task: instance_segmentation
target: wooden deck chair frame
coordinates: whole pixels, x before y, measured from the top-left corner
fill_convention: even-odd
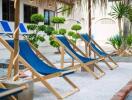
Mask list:
[[[0,97],[7,96],[5,95],[10,95],[10,94],[15,92],[18,91],[24,90],[28,88],[28,85],[23,85],[21,86],[10,90],[3,92],[5,93],[0,93]],[[17,100],[17,98],[16,97],[11,95],[12,96],[8,96],[12,99],[10,100]],[[0,87],[4,88],[5,89],[6,89],[5,84],[4,86],[1,82],[0,84]]]
[[[99,49],[105,53],[107,53],[96,43],[97,42],[92,39],[93,38],[88,37],[90,38],[90,42],[88,42],[79,34],[78,34],[80,37],[85,43],[85,48],[86,53],[88,52],[86,50],[88,50],[87,47],[88,49],[89,45],[94,53],[94,56],[96,56],[96,55],[101,58],[103,57],[105,59],[102,60],[109,68],[110,69],[112,70],[118,67],[118,64],[110,57],[114,54],[113,53],[109,54],[108,55],[104,57],[99,54],[96,50],[94,50],[90,44],[91,42],[95,43],[93,44],[96,45]],[[114,65],[115,66],[110,65],[106,60],[107,57]]]
[[[41,58],[43,60],[47,62],[51,65],[55,67],[54,64],[53,64],[40,52],[37,48],[33,46],[31,42],[27,39],[27,34],[22,36],[24,37],[24,39],[28,42],[31,47],[35,52],[37,56]],[[61,54],[61,69],[70,70],[78,71],[76,70],[80,68],[80,64],[76,65],[74,65],[74,61],[72,59],[72,65],[65,68],[64,67],[64,58],[63,60],[64,55],[63,48],[60,50],[62,51]],[[73,68],[73,66],[74,66],[74,67]]]
[[[39,81],[45,86],[46,86],[49,91],[57,97],[57,99],[61,100],[62,99],[67,97],[73,94],[78,91],[79,91],[79,88],[67,77],[62,75],[65,74],[60,72],[44,76],[42,76],[31,67],[19,54],[18,58],[19,62],[21,62],[27,69],[31,71],[34,77],[34,82]],[[74,89],[64,95],[62,95],[50,85],[47,81],[49,79],[57,77],[61,77],[60,76],[68,83],[69,83],[69,85]],[[0,42],[13,54],[14,51],[12,47],[9,46],[7,42],[3,39],[2,38],[1,36],[0,38]],[[9,70],[13,69],[12,68],[10,64]],[[52,66],[52,64],[48,62],[47,63]],[[14,55],[11,55],[11,59],[13,56]],[[10,62],[12,63],[12,59]]]
[[[65,52],[66,51],[71,55],[72,55],[73,58],[80,63],[80,67],[81,67],[87,71],[87,72],[91,73],[94,77],[96,79],[98,79],[104,75],[105,75],[105,73],[96,63],[100,61],[101,60],[103,60],[101,58],[99,59],[94,60],[86,63],[84,63],[73,53],[59,40],[54,36],[54,39],[59,42],[60,46],[64,48]],[[75,45],[67,38],[66,38],[71,45],[85,57],[87,56]],[[99,72],[100,72],[99,75],[96,73],[88,66],[93,65],[95,66],[95,69],[96,67]]]

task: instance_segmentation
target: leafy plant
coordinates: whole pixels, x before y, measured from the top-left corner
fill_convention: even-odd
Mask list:
[[[59,34],[64,35],[65,35],[67,31],[65,30],[67,29],[63,29],[63,28],[59,30]]]
[[[52,33],[55,29],[53,27],[49,26],[47,26],[45,30],[45,33],[47,33],[47,35],[52,35]]]
[[[43,21],[44,17],[40,14],[33,14],[31,17],[31,21],[37,24],[31,24],[27,25],[27,29],[33,31],[33,32],[27,37],[30,42],[37,48],[38,48],[40,42],[44,42],[45,40],[44,35],[41,35],[37,34],[41,31],[44,32],[46,28],[46,26],[44,25],[38,25],[39,22]]]
[[[68,34],[68,36],[72,37],[70,39],[73,43],[77,43],[75,42],[81,37],[79,35],[72,31],[69,31]]]
[[[130,23],[130,33],[132,33],[132,6],[129,6],[128,14],[125,16],[129,19]]]
[[[53,32],[52,30],[52,34],[56,35],[59,34],[58,30],[54,30]]]
[[[79,30],[81,30],[81,26],[78,24],[76,24],[72,26],[71,29],[77,32]]]
[[[30,34],[28,37],[28,39],[37,49],[39,45],[37,45],[41,42],[44,42],[45,41],[44,36],[39,35],[35,34]]]
[[[27,29],[30,30],[34,31],[35,29],[36,31],[37,25],[35,24],[29,24],[31,25],[27,25]]]
[[[125,15],[126,17],[128,12],[129,6],[128,5],[121,1],[120,2],[116,2],[114,6],[112,6],[112,12],[110,14],[113,18],[118,19],[118,23],[119,31],[120,35],[122,35],[121,22],[122,19]]]
[[[110,41],[108,43],[112,45],[116,50],[119,50],[121,47],[123,38],[122,40],[122,37],[120,35],[116,35],[107,40]]]
[[[132,34],[129,34],[126,38],[126,42],[129,48],[130,47],[132,46]]]
[[[51,22],[54,23],[58,23],[56,24],[63,23],[65,22],[65,18],[64,17],[60,17],[54,16],[56,17],[52,17]]]
[[[68,32],[68,36],[73,36],[75,33],[76,32],[70,31]]]
[[[46,26],[44,25],[39,25],[38,28],[39,31],[43,31],[43,33],[46,29]]]
[[[54,40],[52,36],[51,35],[49,41],[50,39],[50,45],[51,45],[56,48],[58,48],[60,46],[58,42]]]
[[[37,24],[39,22],[43,22],[44,20],[44,16],[40,14],[33,14],[31,17],[31,21]]]

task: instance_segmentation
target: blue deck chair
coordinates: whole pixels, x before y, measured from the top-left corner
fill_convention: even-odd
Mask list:
[[[20,48],[19,56],[18,58],[21,63],[28,69],[32,72],[33,76],[35,76],[34,82],[35,81],[40,81],[43,85],[47,87],[49,91],[53,93],[58,99],[62,99],[75,93],[75,92],[79,91],[78,87],[67,77],[67,75],[71,74],[75,71],[74,70],[70,70],[60,69],[55,68],[51,62],[46,59],[45,62],[36,55],[35,51],[33,51],[33,48],[32,50],[28,42],[29,41],[24,40],[20,40],[19,43],[19,50]],[[64,96],[63,96],[52,87],[47,81],[49,79],[54,78],[57,77],[62,77],[65,81],[69,83],[73,89],[73,90],[68,93]],[[15,51],[14,50],[13,47],[14,49],[14,40],[8,40],[6,41],[0,37],[0,42],[11,52]]]
[[[100,69],[98,65],[96,63],[102,59],[94,59],[86,57],[86,56],[83,52],[82,53],[80,49],[76,47],[73,43],[64,36],[60,35],[56,35],[58,36],[55,36],[55,40],[59,42],[60,44],[64,49],[68,55],[69,55],[80,63],[81,67],[85,69],[86,71],[91,73],[96,79],[98,79],[104,75],[105,74],[102,69]],[[98,74],[89,67],[91,65],[95,65],[95,66],[100,73]],[[77,53],[73,48],[74,48],[80,52],[82,54]]]
[[[88,46],[89,45],[94,53],[98,56],[101,57],[105,58],[104,59],[104,61],[103,59],[104,63],[106,63],[107,66],[112,70],[117,67],[118,67],[118,64],[111,58],[112,54],[109,54],[104,51],[93,39],[88,36],[88,34],[79,34],[81,38],[87,45],[86,46]],[[113,66],[106,61],[106,58],[110,60],[114,65],[115,66]],[[86,48],[87,48],[88,47],[86,47]]]
[[[16,100],[15,96],[20,93],[28,87],[26,86],[22,86],[15,88],[11,89],[3,88],[5,87],[0,88],[0,100],[7,100],[8,97],[12,98],[14,100],[15,99]]]
[[[19,26],[19,31],[21,35],[29,35],[28,31],[27,30],[27,29],[23,23],[20,23]]]
[[[3,34],[8,35],[8,36],[13,34],[12,31],[12,30],[9,25],[8,21],[2,20],[1,22],[0,20],[0,25],[2,29],[2,33],[1,31],[0,34]]]
[[[0,24],[2,28],[3,32],[1,32],[1,34],[12,35],[13,35],[13,32],[11,28],[10,27],[9,22],[4,20],[5,21],[1,20],[3,21],[0,21]],[[19,26],[19,34],[22,35],[29,35],[26,28],[25,27],[23,23],[20,23]]]

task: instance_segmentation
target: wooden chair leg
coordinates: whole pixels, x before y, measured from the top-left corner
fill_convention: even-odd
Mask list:
[[[107,57],[116,65],[118,65],[111,57]]]
[[[74,66],[75,62],[74,64],[74,59],[72,59],[72,64],[73,68]]]
[[[108,66],[110,70],[113,70],[114,69],[108,62],[104,60],[104,63]]]
[[[47,87],[50,92],[54,94],[57,98],[57,99],[61,100],[75,93],[76,92],[80,90],[67,78],[63,78],[70,84],[71,84],[71,86],[75,87],[73,91],[68,92],[70,93],[65,93],[67,94],[63,96],[52,87],[47,81],[43,80],[40,81],[44,84],[43,85]]]
[[[83,66],[82,66],[85,70],[93,75],[95,79],[98,79],[104,75],[104,73],[102,73],[99,75],[98,75],[89,68],[89,67],[85,65]]]
[[[94,64],[97,69],[102,73],[105,73],[96,63]]]
[[[63,77],[65,81],[66,81],[74,88],[79,90],[79,89],[70,79],[65,76]]]
[[[11,76],[13,65],[13,60],[14,56],[13,52],[11,52],[10,61],[9,60],[8,71],[7,76],[9,80],[11,77]]]
[[[61,69],[65,68],[64,67],[64,58],[65,52],[64,51],[64,47],[61,47]]]
[[[14,96],[10,96],[10,99],[12,100],[16,100],[18,99]],[[2,88],[6,88],[1,82],[0,85]]]

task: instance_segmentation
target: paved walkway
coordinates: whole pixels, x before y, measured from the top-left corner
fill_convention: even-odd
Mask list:
[[[132,79],[132,63],[119,63],[119,67],[116,69],[112,71],[107,69],[107,68],[104,64],[100,64],[103,68],[105,70],[106,74],[105,76],[98,80],[95,80],[92,76],[85,72],[79,72],[69,76],[70,79],[80,88],[80,92],[77,93],[65,99],[66,100],[110,100],[115,93],[117,92],[124,86]],[[34,100],[56,100],[54,96],[45,88],[44,89],[40,82],[35,84],[35,88],[34,93],[35,93],[34,97]],[[58,80],[58,78],[56,79],[49,80],[49,84],[50,82],[56,89],[62,93],[64,93],[64,90],[66,90],[66,92],[69,88],[69,86],[63,83],[65,82],[59,78]]]

